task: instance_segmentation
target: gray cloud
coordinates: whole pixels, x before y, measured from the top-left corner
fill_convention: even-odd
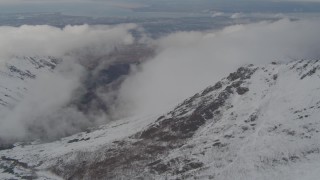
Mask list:
[[[273,23],[265,22],[247,25],[238,25],[227,27],[221,31],[203,32],[180,32],[172,34],[159,40],[157,43],[159,47],[159,52],[157,56],[132,73],[132,76],[125,81],[120,92],[120,97],[119,105],[123,112],[127,112],[131,115],[152,113],[155,112],[164,112],[183,100],[196,93],[206,87],[213,84],[229,73],[235,70],[238,66],[249,63],[260,64],[269,63],[272,61],[289,61],[293,59],[308,58],[320,58],[320,38],[318,34],[320,27],[319,21],[289,21],[287,18]]]
[[[264,22],[246,25],[239,25],[231,26],[219,31],[195,32],[177,32],[153,42],[158,48],[156,57],[132,69],[132,73],[121,86],[118,100],[113,108],[112,116],[120,117],[164,112],[190,96],[224,77],[241,65],[249,63],[261,64],[279,60],[286,61],[303,58],[319,58],[320,37],[318,35],[320,25],[319,21],[291,21],[286,19],[275,22]],[[39,137],[39,129],[45,131],[46,136],[57,137],[76,132],[86,127],[106,122],[108,115],[103,114],[93,117],[87,117],[73,108],[66,106],[73,98],[77,98],[75,90],[82,86],[81,78],[87,73],[79,62],[79,58],[84,62],[87,54],[102,56],[113,50],[115,46],[132,43],[134,39],[129,30],[137,27],[132,24],[115,26],[68,26],[63,29],[45,26],[0,27],[0,56],[4,63],[14,56],[32,56],[36,55],[45,56],[57,56],[66,60],[57,69],[57,71],[42,76],[30,84],[29,90],[22,102],[17,105],[14,109],[0,118],[0,138],[12,138]]]
[[[39,74],[35,80],[27,83],[28,92],[24,96],[21,102],[7,112],[0,115],[0,140],[3,139],[9,140],[14,139],[37,138],[41,137],[54,138],[73,133],[90,126],[98,125],[107,121],[106,114],[97,114],[92,117],[87,116],[68,105],[73,98],[77,98],[75,91],[83,86],[81,80],[86,74],[86,70],[81,64],[85,61],[91,61],[86,57],[98,57],[106,55],[116,47],[119,46],[133,43],[133,38],[129,31],[137,26],[133,24],[127,24],[115,26],[90,26],[86,25],[76,26],[67,26],[62,29],[49,26],[0,27],[0,57],[2,66],[11,62],[13,58],[25,56],[52,56],[62,58],[63,62],[57,66],[54,72],[48,71]]]
[[[104,49],[108,50],[116,44],[121,44],[132,43],[133,38],[127,31],[136,27],[134,24],[125,24],[127,25],[111,26],[90,26],[86,25],[76,26],[67,26],[62,29],[46,25],[34,26],[25,25],[18,28],[14,27],[0,27],[0,50],[1,48],[0,56],[7,56],[11,55],[22,56],[33,56],[37,55],[58,56],[64,56],[71,53],[75,54],[80,53],[85,49],[91,53],[97,55],[100,53],[109,53]]]

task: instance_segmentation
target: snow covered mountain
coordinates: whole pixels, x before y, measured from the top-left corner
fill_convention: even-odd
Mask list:
[[[22,141],[31,139],[52,140],[71,135],[85,130],[89,127],[97,126],[103,124],[110,118],[105,117],[116,97],[116,92],[125,78],[130,73],[130,67],[140,63],[152,54],[150,48],[145,48],[145,46],[136,44],[133,46],[128,46],[116,48],[110,54],[102,56],[90,56],[72,57],[64,56],[60,58],[48,56],[13,56],[0,59],[0,149],[10,147],[12,142]],[[140,49],[142,54],[137,53]]]
[[[242,67],[222,80],[191,97],[166,114],[143,117],[133,117],[116,121],[92,130],[76,134],[51,143],[34,142],[29,144],[17,143],[12,147],[0,151],[0,179],[219,179],[317,179],[320,175],[319,171],[320,163],[320,86],[319,82],[320,74],[320,60],[302,60],[288,63],[275,63],[261,66],[249,65]],[[32,74],[22,71],[26,74]]]
[[[28,90],[28,84],[42,74],[42,73],[47,74],[53,72],[56,66],[56,65],[62,60],[54,57],[13,57],[8,61],[4,60],[2,61],[3,65],[0,68],[0,113],[7,110],[12,108],[23,98],[25,94]]]

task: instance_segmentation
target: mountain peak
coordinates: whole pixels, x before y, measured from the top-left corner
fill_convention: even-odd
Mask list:
[[[318,82],[320,75],[320,60],[301,60],[287,63],[274,63],[259,66],[251,65],[243,66],[222,80],[187,99],[171,111],[161,116],[123,119],[109,124],[91,132],[82,133],[47,144],[37,144],[24,146],[18,145],[11,149],[0,151],[2,167],[12,167],[12,176],[17,175],[18,168],[23,169],[27,172],[33,171],[37,177],[41,176],[41,172],[48,170],[66,179],[145,179],[290,179],[298,179],[307,174],[312,178],[318,175],[320,144],[318,140],[320,136],[320,126],[318,120],[320,113],[320,86]],[[26,163],[26,167],[13,166],[15,162]],[[54,154],[51,149],[56,149]]]

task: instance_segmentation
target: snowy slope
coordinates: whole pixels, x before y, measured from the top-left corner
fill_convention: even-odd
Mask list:
[[[56,179],[60,177],[64,179],[315,179],[319,176],[320,154],[320,128],[319,124],[320,110],[320,60],[303,60],[282,64],[273,63],[269,65],[259,66],[250,65],[242,67],[219,82],[188,99],[166,114],[161,116],[136,117],[120,120],[90,131],[81,133],[50,143],[33,142],[32,144],[15,144],[14,148],[0,151],[0,165],[1,179],[19,178],[40,179]]]
[[[1,59],[2,63],[0,67],[0,113],[6,110],[14,107],[23,98],[25,94],[28,90],[28,84],[39,76],[43,73],[51,73],[56,66],[61,60],[53,57],[14,57],[9,60],[5,59]]]

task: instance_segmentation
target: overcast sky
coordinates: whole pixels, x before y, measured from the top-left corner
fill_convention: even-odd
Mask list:
[[[9,5],[16,4],[18,5],[31,3],[44,4],[50,4],[55,3],[55,4],[74,3],[90,3],[95,4],[95,3],[99,4],[101,3],[105,3],[109,5],[113,5],[118,7],[127,8],[133,8],[138,7],[148,1],[142,0],[99,0],[0,0],[0,4],[7,4]]]
[[[115,2],[125,2],[135,4],[133,3],[150,2],[154,2],[159,1],[157,2],[166,1],[168,0],[148,0],[150,1],[142,0],[117,0],[119,1],[111,0],[0,0],[0,3],[13,3],[30,2],[35,2],[40,3],[53,2],[57,3],[66,2]],[[306,2],[320,2],[320,0],[250,0],[253,1],[261,1],[259,2],[268,1],[276,1],[274,2],[289,1]],[[183,2],[183,0],[171,0],[171,2],[174,1],[179,1]],[[188,0],[191,1],[198,1],[196,0]],[[231,1],[235,1],[233,0],[228,0]],[[247,1],[249,0],[245,0]],[[239,2],[238,0],[237,2]]]
[[[131,13],[131,9],[139,8],[140,7],[144,7],[145,5],[144,3],[140,3],[136,0],[132,1],[123,1],[101,0],[0,0],[0,13],[31,13],[36,12],[34,13],[43,12],[58,12],[69,15],[92,16],[98,16],[96,17],[105,16],[114,16],[114,15],[118,16],[122,15],[126,16],[129,13]]]
[[[120,15],[125,16],[130,16],[131,10],[136,8],[152,6],[151,11],[188,11],[196,11],[201,12],[209,8],[213,8],[220,9],[220,11],[231,11],[242,12],[255,11],[259,12],[266,11],[273,11],[286,12],[291,11],[294,9],[303,9],[303,12],[307,12],[311,10],[313,12],[318,12],[319,6],[314,7],[313,4],[307,6],[298,4],[294,4],[294,6],[283,4],[273,3],[275,4],[258,4],[255,2],[292,2],[296,1],[305,2],[311,1],[320,2],[320,0],[0,0],[0,13],[14,13],[37,12],[60,12],[66,14],[72,15],[95,16],[116,16]],[[254,5],[249,3],[254,2]],[[233,3],[235,3],[233,8]]]

